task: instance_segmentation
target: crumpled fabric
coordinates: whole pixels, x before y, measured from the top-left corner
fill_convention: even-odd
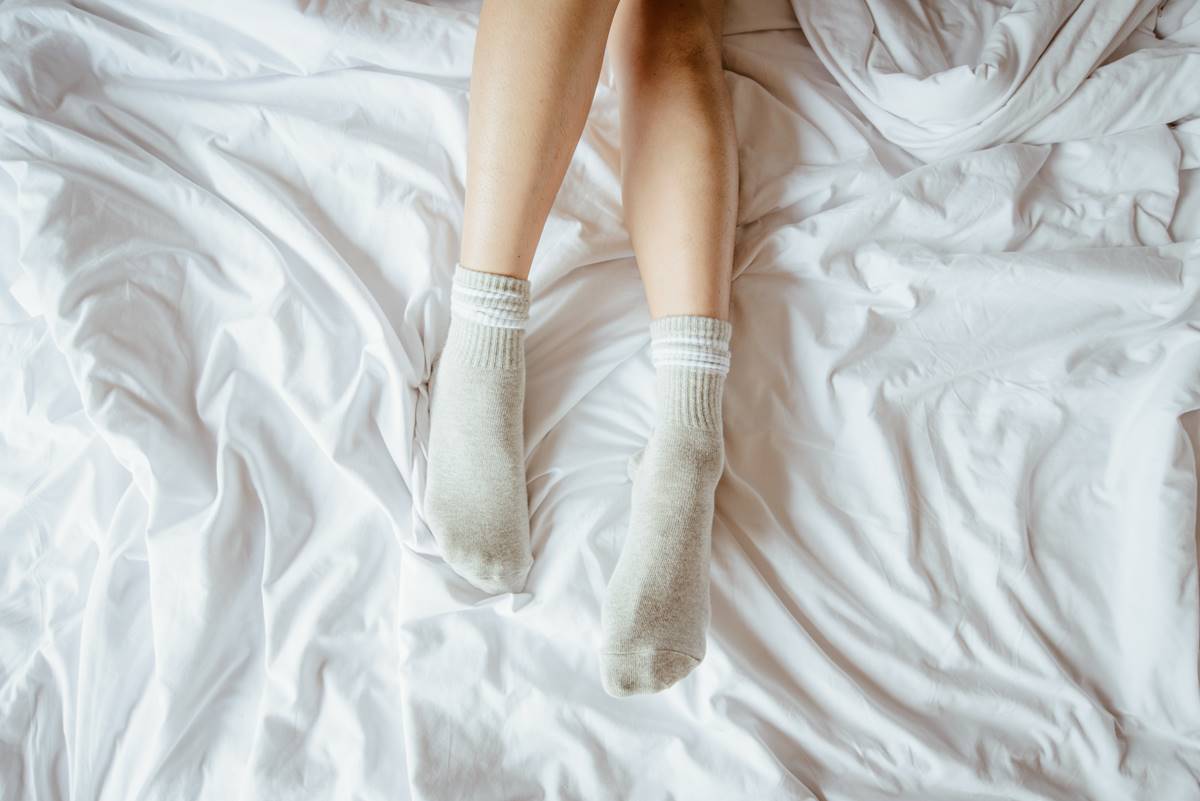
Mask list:
[[[914,2],[871,0],[828,3],[791,0],[812,50],[877,130],[915,156],[929,162],[1006,142],[1054,143],[1105,135],[1179,120],[1200,113],[1200,19],[1191,0],[1064,0],[1000,3]]]

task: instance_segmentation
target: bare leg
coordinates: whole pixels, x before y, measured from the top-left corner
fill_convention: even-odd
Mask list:
[[[451,321],[445,345],[432,373],[428,476],[423,513],[446,561],[458,574],[486,593],[516,592],[525,585],[532,563],[524,452],[523,409],[525,384],[524,329],[530,306],[529,268],[546,219],[587,118],[597,81],[616,0],[486,0],[482,9],[471,82],[467,192],[460,264],[455,266],[451,294]]]
[[[720,0],[622,0],[609,38],[620,96],[623,199],[626,219],[651,309],[652,358],[656,372],[656,423],[645,448],[631,464],[632,489],[629,530],[609,583],[601,612],[601,675],[606,691],[617,696],[661,691],[681,680],[704,659],[710,611],[709,566],[715,491],[724,467],[721,397],[729,360],[732,324],[727,320],[737,196],[737,154],[731,107],[721,68]]]
[[[461,262],[470,269],[526,278],[547,217],[583,129],[596,87],[617,0],[487,0],[482,6],[471,81],[467,183]]]
[[[613,23],[609,45],[617,78],[621,127],[621,173],[625,216],[653,318],[689,313],[727,319],[738,192],[737,149],[731,103],[722,70],[720,35],[724,0],[622,0]]]

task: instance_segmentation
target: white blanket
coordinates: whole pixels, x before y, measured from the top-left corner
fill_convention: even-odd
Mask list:
[[[462,202],[473,7],[384,3],[28,3],[0,5],[0,620],[0,799],[15,799],[469,799],[473,801],[726,799],[1182,799],[1200,796],[1200,594],[1197,587],[1197,466],[1200,432],[1200,128],[1166,125],[1195,112],[1197,5],[1171,1],[1149,22],[1147,3],[1085,3],[1026,14],[945,4],[918,26],[915,3],[801,3],[735,2],[724,41],[742,163],[731,370],[726,395],[727,468],[717,495],[709,656],[691,677],[661,696],[616,700],[602,692],[595,659],[600,599],[629,515],[625,462],[648,435],[653,409],[646,312],[619,205],[616,99],[608,69],[536,259],[528,350],[527,465],[536,563],[525,594],[487,599],[443,565],[422,519],[429,368],[444,340]],[[1040,14],[1078,35],[1072,48],[1046,34]],[[939,29],[954,46],[937,57],[924,35]]]
[[[1175,121],[1200,111],[1200,14],[1191,0],[1016,0],[1010,3],[962,2],[958,0],[848,0],[839,2],[792,1],[807,38],[830,71],[871,122],[892,141],[928,161],[1009,141],[1045,143],[1092,137]]]

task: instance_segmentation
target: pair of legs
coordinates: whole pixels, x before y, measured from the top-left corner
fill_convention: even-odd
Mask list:
[[[527,279],[538,240],[585,123],[607,46],[617,80],[620,113],[622,198],[625,217],[653,317],[693,314],[727,319],[737,203],[737,153],[731,107],[722,71],[720,36],[724,0],[502,0],[489,0],[483,4],[471,84],[467,189],[461,262],[470,268]]]
[[[601,676],[611,695],[656,692],[680,680],[703,659],[709,614],[708,573],[714,492],[725,460],[719,404],[730,353],[728,311],[738,186],[736,141],[721,61],[721,0],[484,0],[471,85],[467,189],[461,259],[452,282],[450,331],[433,376],[426,517],[449,565],[479,588],[494,592],[520,590],[532,565],[525,484],[522,415],[524,392],[523,332],[531,299],[528,274],[545,222],[584,126],[607,47],[616,73],[620,103],[622,195],[626,221],[649,301],[658,417],[648,444],[629,465],[633,482],[630,527],[602,606]]]

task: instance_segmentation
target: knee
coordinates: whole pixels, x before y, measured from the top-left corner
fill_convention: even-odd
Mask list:
[[[636,83],[652,80],[675,79],[690,76],[720,74],[722,63],[719,17],[714,19],[713,4],[698,0],[665,3],[660,0],[621,0],[613,25],[609,46],[614,69],[619,79]]]

